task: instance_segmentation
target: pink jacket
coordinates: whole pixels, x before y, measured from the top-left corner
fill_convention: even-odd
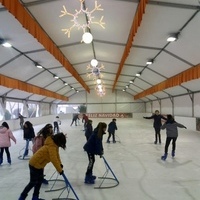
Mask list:
[[[2,127],[1,125],[0,130],[0,148],[3,147],[9,147],[11,146],[11,142],[10,139],[12,139],[16,144],[16,139],[13,135],[13,134],[10,129],[5,128],[7,127]]]

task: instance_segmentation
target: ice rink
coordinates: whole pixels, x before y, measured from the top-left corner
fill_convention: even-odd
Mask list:
[[[108,135],[104,135],[103,143],[104,147],[104,156],[119,181],[119,185],[113,188],[105,189],[93,189],[101,184],[101,180],[97,179],[94,185],[88,185],[84,184],[84,177],[88,162],[87,154],[83,150],[83,146],[86,141],[81,120],[78,126],[74,126],[70,127],[71,119],[62,120],[61,129],[64,133],[67,133],[67,150],[60,150],[61,157],[65,173],[80,200],[151,200],[200,200],[200,161],[199,157],[200,153],[200,133],[183,129],[179,129],[179,136],[177,142],[176,156],[173,160],[170,155],[171,151],[171,144],[169,148],[169,155],[166,161],[160,159],[163,154],[166,135],[165,130],[161,131],[162,137],[162,144],[154,145],[154,130],[152,126],[153,121],[140,118],[128,119],[117,119],[118,130],[116,132],[116,139],[117,143],[105,143]],[[25,144],[22,130],[18,130],[13,132],[17,140],[17,144],[12,143],[10,150],[12,161],[12,165],[7,164],[6,155],[4,151],[4,162],[0,168],[0,200],[17,200],[20,194],[29,180],[29,175],[28,160],[22,160],[18,158]],[[57,191],[45,192],[51,189],[54,182],[50,180],[49,185],[42,185],[40,197],[49,200],[54,198],[58,198],[62,190]],[[94,167],[94,174],[98,177],[103,175],[106,170],[103,159],[96,155],[96,161]],[[48,164],[45,169],[46,179],[50,179],[55,170],[52,164]],[[92,119],[94,129],[99,121],[108,123],[113,119]],[[53,190],[61,188],[65,186],[65,182],[59,181],[54,184]],[[111,180],[105,180],[102,185],[104,187],[115,185],[115,181]],[[60,198],[67,198],[67,191],[65,190]],[[38,126],[34,126],[36,134],[43,124]],[[32,195],[32,191],[28,195],[27,200],[31,200]],[[68,197],[76,199],[71,191]],[[112,173],[109,172],[107,176],[112,177]],[[62,180],[62,176],[58,175],[58,179]],[[57,172],[54,177],[57,178]]]

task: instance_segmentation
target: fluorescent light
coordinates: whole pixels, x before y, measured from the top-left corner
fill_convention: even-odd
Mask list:
[[[56,79],[60,78],[56,75],[52,76]]]
[[[153,62],[153,60],[148,60],[146,63],[147,65],[151,65]]]
[[[35,64],[36,67],[41,69],[42,68],[43,68],[40,64],[36,63]]]
[[[132,80],[128,82],[132,84],[134,81]]]
[[[136,73],[137,78],[138,77],[141,76],[141,73]]]
[[[9,48],[13,46],[9,43],[7,42],[3,42],[5,43],[2,43],[2,46]]]
[[[177,40],[178,39],[178,35],[176,34],[171,34],[167,39],[168,42],[172,42]]]

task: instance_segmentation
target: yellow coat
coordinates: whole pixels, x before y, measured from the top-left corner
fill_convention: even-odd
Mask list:
[[[59,147],[54,143],[53,139],[49,136],[50,137],[47,137],[44,143],[44,147],[43,145],[31,158],[29,162],[29,164],[37,169],[41,169],[45,167],[49,162],[51,162],[59,173],[63,172],[62,171],[61,162],[59,154]]]

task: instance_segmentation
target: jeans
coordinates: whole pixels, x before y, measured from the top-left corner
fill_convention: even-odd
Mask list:
[[[43,178],[43,173],[44,169],[43,168],[41,169],[37,169],[30,165],[29,164],[30,174],[30,181],[27,186],[26,186],[21,194],[22,197],[26,198],[29,192],[32,188],[34,188],[33,195],[34,196],[38,197],[39,196],[39,192],[42,184]]]
[[[115,142],[115,133],[113,132],[109,132],[109,135],[107,140],[108,142],[112,134],[113,142]]]
[[[29,151],[29,142],[33,140],[31,139],[26,139],[26,144],[24,153],[23,158],[28,155]]]

